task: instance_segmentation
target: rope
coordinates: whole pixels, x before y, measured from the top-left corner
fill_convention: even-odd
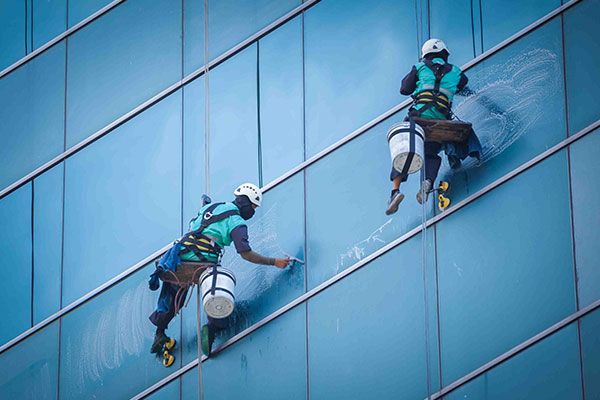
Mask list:
[[[204,400],[204,391],[202,369],[202,360],[201,337],[201,300],[200,302],[201,295],[200,286],[198,283],[197,288],[197,324],[197,342],[198,364],[198,400]]]
[[[427,253],[426,224],[427,220],[426,215],[426,210],[427,202],[425,199],[428,194],[424,192],[422,193],[423,199],[421,206],[421,225],[422,247],[422,269],[423,277],[424,299],[424,321],[425,343],[426,371],[427,400],[430,398],[431,388],[430,370],[429,337],[429,321],[428,314],[429,314],[427,282]],[[423,159],[423,164],[421,178],[421,188],[418,190],[422,190],[426,177],[426,158],[424,150]],[[432,189],[434,184],[432,181]]]
[[[205,177],[206,193],[210,193],[210,114],[210,108],[209,61],[209,36],[208,21],[209,17],[208,0],[204,0],[204,62],[205,66],[204,81],[205,122]]]
[[[210,131],[210,107],[209,62],[209,7],[208,0],[204,0],[204,54],[205,72],[204,76],[205,82],[205,141],[205,177],[206,193],[210,194]],[[197,345],[198,367],[198,400],[204,400],[204,390],[202,372],[201,328],[201,294],[200,285],[198,279],[197,284]]]

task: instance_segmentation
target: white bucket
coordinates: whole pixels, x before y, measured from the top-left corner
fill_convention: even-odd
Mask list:
[[[418,171],[422,168],[423,164],[424,136],[424,131],[418,124],[414,124],[414,129],[411,130],[411,126],[410,122],[402,122],[392,126],[388,131],[387,137],[393,166],[394,169],[401,173],[406,173],[411,174]],[[406,165],[410,160],[410,164]]]
[[[225,268],[217,267],[211,267],[204,272],[200,278],[201,289],[204,309],[207,315],[212,318],[219,319],[225,318],[232,314],[235,304],[235,299],[234,290],[236,282],[233,273]]]

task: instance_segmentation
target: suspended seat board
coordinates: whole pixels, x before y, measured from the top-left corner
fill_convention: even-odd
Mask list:
[[[421,126],[425,132],[426,141],[443,142],[452,142],[461,143],[466,142],[468,137],[472,130],[472,124],[470,123],[456,120],[438,120],[418,118],[414,118],[415,123]]]
[[[177,267],[176,271],[164,270],[160,272],[159,277],[163,281],[187,288],[198,283],[201,275],[206,269],[214,266],[214,263],[198,262],[181,262]]]

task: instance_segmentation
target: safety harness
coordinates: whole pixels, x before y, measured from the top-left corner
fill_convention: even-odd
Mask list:
[[[449,100],[449,94],[444,93],[445,89],[439,87],[444,76],[452,70],[452,65],[448,63],[440,64],[431,62],[433,61],[426,59],[423,62],[433,73],[435,77],[435,81],[434,85],[425,85],[426,90],[423,91],[413,96],[414,101],[413,106],[419,104],[424,104],[424,106],[417,110],[413,107],[410,114],[415,117],[420,117],[426,111],[432,108],[434,108],[444,115],[447,119],[451,119],[452,116],[451,109],[452,104]]]
[[[220,205],[225,204],[226,203],[216,203],[208,207],[201,216],[202,220],[200,227],[193,231],[187,233],[181,238],[179,242],[184,248],[181,253],[187,253],[192,252],[202,261],[208,261],[203,253],[215,255],[219,260],[223,250],[213,239],[208,236],[203,234],[202,231],[210,225],[221,221],[231,216],[240,214],[238,209],[229,210],[217,215],[213,215],[213,211]]]

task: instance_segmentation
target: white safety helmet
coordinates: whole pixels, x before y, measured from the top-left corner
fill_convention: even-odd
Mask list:
[[[262,197],[263,195],[261,189],[255,185],[251,183],[245,183],[241,185],[234,191],[234,195],[239,196],[245,195],[255,205],[260,207],[262,202]]]
[[[427,54],[440,52],[440,51],[444,50],[450,54],[450,53],[446,45],[442,40],[433,38],[428,40],[423,44],[422,49],[422,53],[421,58],[425,57]]]

